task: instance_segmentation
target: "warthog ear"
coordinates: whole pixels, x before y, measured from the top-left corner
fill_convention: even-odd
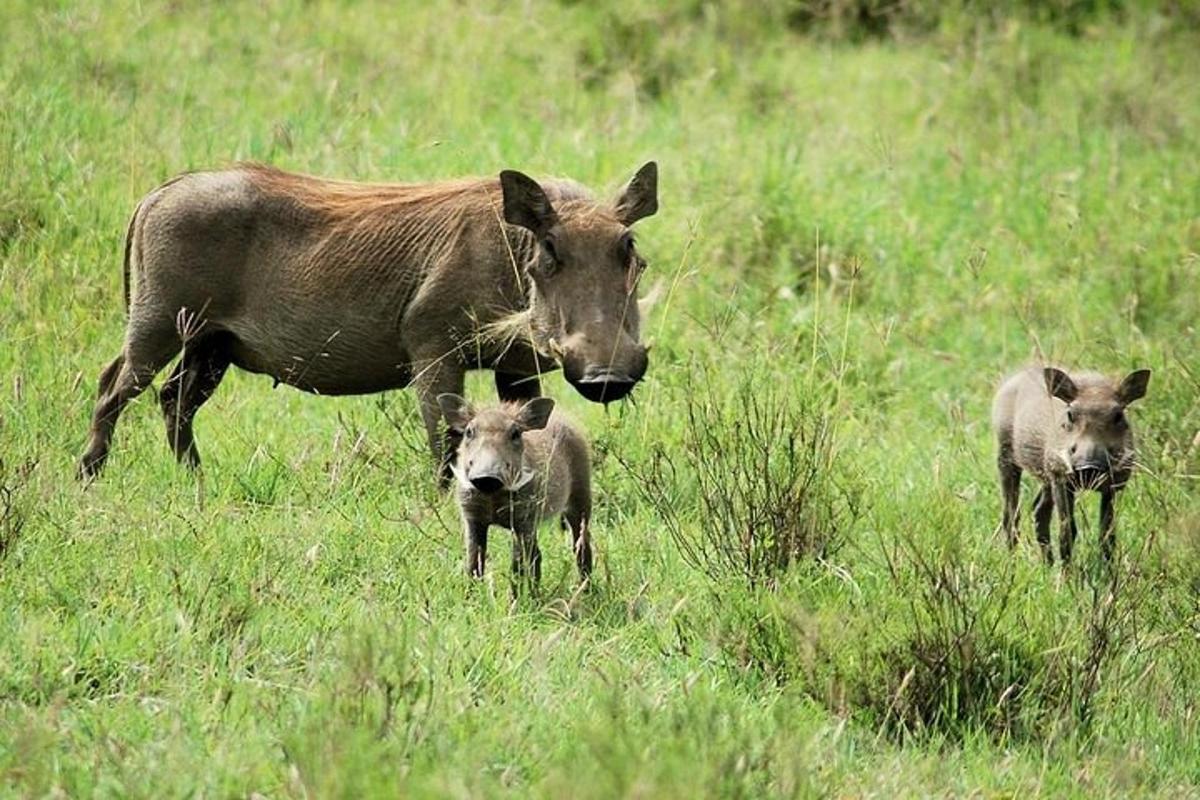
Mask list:
[[[517,424],[525,430],[537,430],[545,428],[555,404],[553,399],[546,397],[540,397],[527,401],[517,414]]]
[[[617,217],[624,225],[629,226],[641,219],[655,214],[658,210],[657,187],[658,170],[656,162],[652,161],[642,166],[622,191],[615,204]]]
[[[438,404],[450,428],[455,431],[461,433],[466,427],[474,416],[474,410],[464,398],[456,394],[450,393],[444,393],[437,396]]]
[[[1066,373],[1059,369],[1051,367],[1045,367],[1043,373],[1046,387],[1049,395],[1070,404],[1077,396],[1078,390],[1074,382]]]
[[[500,172],[500,181],[502,190],[505,222],[526,228],[540,238],[545,235],[557,220],[556,212],[542,187],[535,181],[521,172],[507,170]]]
[[[1143,397],[1146,393],[1151,373],[1150,369],[1143,369],[1132,372],[1124,378],[1118,389],[1118,399],[1123,405],[1127,405]]]

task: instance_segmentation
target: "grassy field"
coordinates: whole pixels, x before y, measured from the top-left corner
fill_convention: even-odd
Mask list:
[[[10,0],[0,8],[0,762],[0,791],[10,796],[617,796],[1200,796],[1200,331],[1200,46],[1178,19],[1146,13],[1092,18],[1073,35],[1023,18],[946,19],[916,35],[859,41],[794,30],[764,5],[542,3],[332,4],[45,3]],[[123,417],[107,473],[86,491],[73,480],[100,369],[119,350],[123,326],[120,256],[127,217],[142,194],[178,171],[251,158],[313,173],[370,180],[414,180],[518,170],[571,176],[607,193],[650,157],[660,161],[661,213],[639,225],[639,245],[670,290],[645,324],[656,349],[635,403],[590,407],[555,374],[545,388],[587,426],[596,452],[598,574],[592,591],[578,594],[570,552],[555,528],[543,530],[544,590],[511,605],[504,536],[496,536],[486,581],[468,585],[454,506],[435,491],[412,393],[317,399],[243,373],[230,376],[196,422],[206,470],[197,477],[174,466],[151,392]],[[1041,358],[1114,372],[1153,368],[1149,396],[1132,411],[1144,467],[1118,502],[1119,558],[1111,574],[1098,563],[1095,497],[1083,501],[1077,562],[1070,574],[1041,566],[1028,525],[1015,555],[1002,545],[988,406],[1003,373]],[[782,530],[759,528],[748,556],[736,544],[762,497],[788,493],[797,475],[807,476]],[[762,444],[797,440],[796,462],[753,467]],[[786,533],[799,541],[786,565],[774,558]],[[474,397],[492,395],[482,374],[467,386]]]

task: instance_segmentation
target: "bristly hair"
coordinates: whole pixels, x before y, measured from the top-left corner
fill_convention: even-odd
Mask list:
[[[359,183],[288,173],[263,163],[243,162],[237,165],[258,183],[278,190],[306,209],[335,216],[344,233],[357,231],[372,218],[389,215],[400,207],[439,205],[444,213],[423,222],[404,223],[405,232],[412,234],[412,226],[427,225],[427,239],[434,241],[454,236],[470,219],[494,214],[499,184],[495,178],[462,179],[428,183]],[[529,289],[525,306],[476,327],[476,343],[503,354],[519,343],[545,356],[545,342],[540,345],[534,327],[534,294],[526,268],[537,247],[531,235],[523,231],[516,237],[508,236],[515,265]],[[571,179],[553,178],[538,181],[560,214],[570,215],[577,220],[609,221],[615,219],[613,209],[598,203],[587,188]],[[371,221],[367,233],[378,232],[377,224]]]
[[[492,190],[496,180],[489,178],[469,178],[430,182],[406,183],[361,183],[286,172],[269,165],[256,162],[240,162],[236,167],[250,174],[259,185],[267,185],[282,192],[304,206],[316,210],[339,214],[362,215],[379,211],[388,212],[399,207],[440,203],[465,206],[470,205],[469,197],[481,191]]]
[[[508,314],[496,320],[479,327],[478,336],[481,343],[490,346],[500,346],[500,357],[508,352],[515,344],[519,343],[537,350],[532,330],[532,308],[527,307]]]

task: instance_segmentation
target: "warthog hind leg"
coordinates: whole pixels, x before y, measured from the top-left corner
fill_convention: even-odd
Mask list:
[[[593,564],[593,556],[591,544],[589,512],[580,509],[570,509],[562,516],[566,527],[570,529],[572,536],[572,546],[580,576],[583,580],[587,580],[591,575]]]
[[[185,348],[182,356],[160,392],[160,399],[168,440],[178,461],[192,468],[200,466],[200,457],[194,440],[192,424],[197,410],[212,396],[230,364],[227,335],[215,334],[196,341]]]
[[[1005,534],[1008,546],[1013,549],[1017,544],[1019,533],[1019,506],[1020,482],[1022,471],[1012,460],[1010,454],[1002,451],[998,461],[999,477],[1002,495],[1002,517],[1001,526]]]
[[[179,349],[179,339],[172,324],[149,326],[139,322],[132,313],[124,350],[100,375],[98,398],[93,413],[88,446],[78,465],[78,474],[81,479],[91,479],[100,472],[107,457],[117,422],[126,405],[148,387],[157,373],[166,365]]]

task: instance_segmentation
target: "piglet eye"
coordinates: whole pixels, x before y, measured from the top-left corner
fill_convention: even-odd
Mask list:
[[[510,437],[511,441],[515,442],[520,441],[521,437],[521,432],[519,428],[514,427],[510,431]]]
[[[469,440],[474,438],[475,432],[473,426],[467,426],[464,432],[464,438]]]
[[[1073,408],[1068,407],[1066,413],[1067,423],[1073,425],[1076,421],[1076,414]]]
[[[556,264],[560,263],[556,248],[552,239],[548,237],[541,241],[541,247],[550,260]]]
[[[1114,412],[1112,419],[1114,425],[1118,427],[1124,427],[1126,424],[1126,419],[1123,410],[1119,409]]]

